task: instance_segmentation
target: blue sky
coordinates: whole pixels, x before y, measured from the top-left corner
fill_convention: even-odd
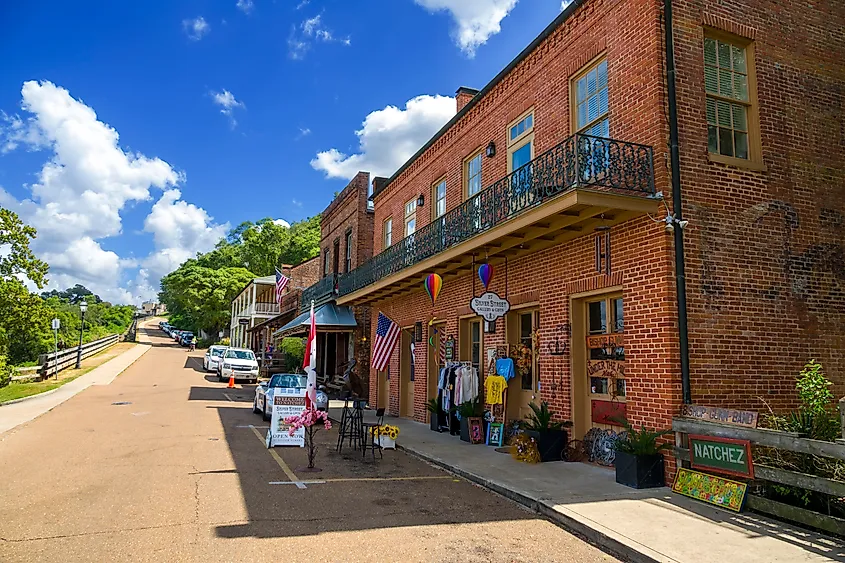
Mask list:
[[[35,3],[2,2],[0,10],[0,205],[12,208],[40,230],[34,249],[51,264],[51,288],[82,283],[114,301],[137,301],[156,295],[159,278],[195,252],[208,250],[228,226],[269,216],[292,222],[320,212],[358,168],[388,176],[454,113],[454,93],[458,86],[482,87],[561,12],[561,0],[245,0],[75,3],[61,0]]]

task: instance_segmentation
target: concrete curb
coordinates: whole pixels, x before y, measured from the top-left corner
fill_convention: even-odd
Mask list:
[[[656,559],[630,545],[610,536],[586,522],[560,512],[544,501],[535,499],[489,480],[476,474],[450,465],[438,458],[418,451],[410,447],[397,443],[397,448],[402,450],[411,455],[474,483],[513,501],[547,518],[562,528],[588,541],[610,555],[625,561],[636,563],[661,563],[661,559]]]

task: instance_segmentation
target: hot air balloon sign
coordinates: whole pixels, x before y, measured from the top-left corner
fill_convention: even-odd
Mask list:
[[[443,282],[441,276],[437,274],[429,274],[424,283],[425,288],[431,300],[432,306],[434,305],[442,288]]]
[[[479,266],[478,271],[478,275],[480,280],[484,287],[485,291],[488,289],[488,286],[493,276],[494,270],[492,265],[486,263]]]

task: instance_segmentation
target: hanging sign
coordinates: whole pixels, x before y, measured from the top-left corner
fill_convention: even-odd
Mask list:
[[[500,297],[494,292],[486,292],[480,296],[472,299],[470,305],[472,310],[487,321],[492,322],[499,318],[503,317],[510,309],[510,305],[509,301]]]
[[[616,348],[624,346],[624,333],[614,333],[612,334],[602,334],[592,335],[587,337],[587,346],[589,349]]]
[[[445,340],[445,357],[446,361],[453,361],[454,357],[455,342],[454,337],[450,336]]]
[[[240,325],[248,325],[250,324],[250,320],[247,318],[239,318],[238,321]]]
[[[620,379],[625,378],[625,361],[621,360],[613,360],[609,359],[603,360],[596,360],[590,359],[588,362],[588,367],[587,369],[589,377],[617,378]]]
[[[758,412],[748,411],[691,405],[681,405],[681,411],[680,416],[700,420],[753,428],[757,428]]]
[[[306,389],[280,388],[274,392],[270,425],[267,436],[267,447],[284,446],[295,446],[304,447],[305,431],[303,426],[290,437],[289,431],[290,426],[284,422],[287,417],[299,415],[305,410],[305,401]]]
[[[747,488],[746,484],[683,468],[678,468],[672,488],[674,492],[704,502],[736,512],[740,512],[746,497]]]
[[[690,463],[692,468],[728,474],[751,479],[755,478],[751,456],[751,441],[695,435],[689,435]]]

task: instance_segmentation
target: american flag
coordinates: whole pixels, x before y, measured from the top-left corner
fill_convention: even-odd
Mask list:
[[[276,276],[275,295],[277,303],[281,306],[283,295],[284,290],[287,286],[290,280],[291,279],[285,276],[276,268],[275,272]]]
[[[386,368],[400,332],[399,326],[380,311],[378,317],[376,336],[374,340],[371,367],[377,371],[381,371]]]

